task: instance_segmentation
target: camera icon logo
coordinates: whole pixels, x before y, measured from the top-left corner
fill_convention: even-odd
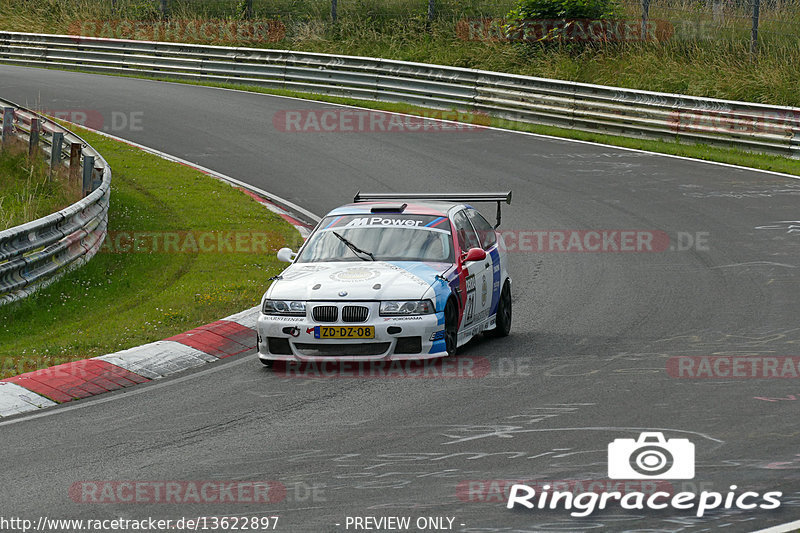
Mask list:
[[[663,433],[659,432],[642,432],[638,439],[616,439],[608,445],[608,475],[610,479],[693,479],[695,472],[695,445],[687,439],[673,439],[665,440]]]

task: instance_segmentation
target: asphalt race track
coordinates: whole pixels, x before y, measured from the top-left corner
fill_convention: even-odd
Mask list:
[[[515,532],[520,531],[748,531],[800,519],[800,386],[797,379],[757,379],[753,377],[679,378],[667,374],[668,361],[675,356],[800,356],[800,236],[788,221],[800,219],[800,182],[771,174],[606,147],[490,130],[465,131],[288,133],[277,130],[272,120],[278,111],[339,109],[328,104],[134,79],[0,66],[0,96],[42,110],[83,110],[135,120],[114,134],[219,171],[284,197],[320,215],[352,198],[354,192],[514,190],[513,206],[505,206],[502,229],[510,231],[515,320],[510,338],[478,340],[461,350],[458,360],[489,366],[488,373],[441,378],[310,379],[267,372],[252,354],[231,358],[198,371],[0,423],[2,514],[34,518],[173,518],[203,516],[280,516],[277,531],[355,531],[346,518],[375,516],[446,517],[453,518],[453,531]],[[577,519],[564,510],[507,509],[499,480],[607,480],[607,445],[618,438],[636,438],[641,431],[662,431],[669,438],[690,438],[696,449],[696,478],[670,482],[673,491],[783,491],[780,510],[711,511],[701,520],[689,511],[627,511],[617,506]],[[286,488],[285,496],[275,503],[76,503],[73,499],[84,481],[274,481]],[[666,232],[672,249],[654,252],[532,252],[530,230],[563,236],[567,230]]]

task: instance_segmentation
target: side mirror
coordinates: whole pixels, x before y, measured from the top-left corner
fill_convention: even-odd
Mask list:
[[[286,262],[290,263],[293,262],[297,254],[289,248],[281,248],[277,253],[277,259],[282,262]]]
[[[479,248],[471,248],[465,255],[462,262],[469,262],[482,261],[486,259],[486,253],[483,249]]]

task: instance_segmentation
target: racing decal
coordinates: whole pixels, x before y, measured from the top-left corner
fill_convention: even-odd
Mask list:
[[[306,331],[307,334],[314,334],[315,332],[316,327],[312,327],[314,326],[307,328]]]
[[[388,263],[394,271],[402,273],[409,279],[416,281],[422,286],[429,286],[434,289],[435,299],[434,303],[437,310],[442,311],[446,304],[448,298],[452,292],[451,288],[445,280],[440,277],[449,265],[444,263],[408,262],[390,262]]]
[[[474,320],[475,316],[474,316],[476,285],[475,275],[473,274],[465,277],[465,286],[466,294],[464,310],[464,318],[462,326],[471,324]]]
[[[370,226],[382,226],[405,227],[417,227],[422,225],[422,220],[415,220],[407,216],[399,217],[382,217],[374,216],[372,217],[364,217],[354,218],[345,224],[345,227]]]
[[[378,270],[361,267],[350,267],[342,270],[330,275],[330,279],[337,281],[348,282],[358,282],[365,281],[379,277],[382,273]]]
[[[497,246],[494,246],[492,250],[489,253],[492,263],[492,302],[490,308],[490,315],[496,314],[499,301],[500,293],[502,289],[501,268],[501,262]]]
[[[405,265],[394,263],[388,263],[389,269],[401,275],[407,279],[421,286],[428,287],[430,283],[421,278],[412,272]]]
[[[433,228],[438,226],[448,220],[447,217],[440,217],[425,225],[425,227],[428,227]]]
[[[433,342],[430,350],[429,353],[442,353],[446,351],[446,341],[442,339],[443,340],[437,340]]]
[[[481,303],[481,307],[485,309],[486,303],[488,290],[487,289],[487,283],[485,275],[482,279]]]
[[[292,265],[281,274],[281,279],[288,281],[294,280],[314,274],[318,272],[330,269],[332,267],[316,265]]]
[[[445,223],[449,219],[445,216],[413,214],[400,214],[382,213],[380,214],[366,213],[362,215],[352,214],[326,217],[319,226],[319,232],[338,230],[368,228],[392,228],[415,229],[446,233],[450,234],[450,225]]]

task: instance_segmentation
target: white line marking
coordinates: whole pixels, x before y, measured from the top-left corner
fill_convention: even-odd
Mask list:
[[[784,533],[789,532],[795,530],[800,530],[800,520],[791,522],[752,532],[755,533]]]

